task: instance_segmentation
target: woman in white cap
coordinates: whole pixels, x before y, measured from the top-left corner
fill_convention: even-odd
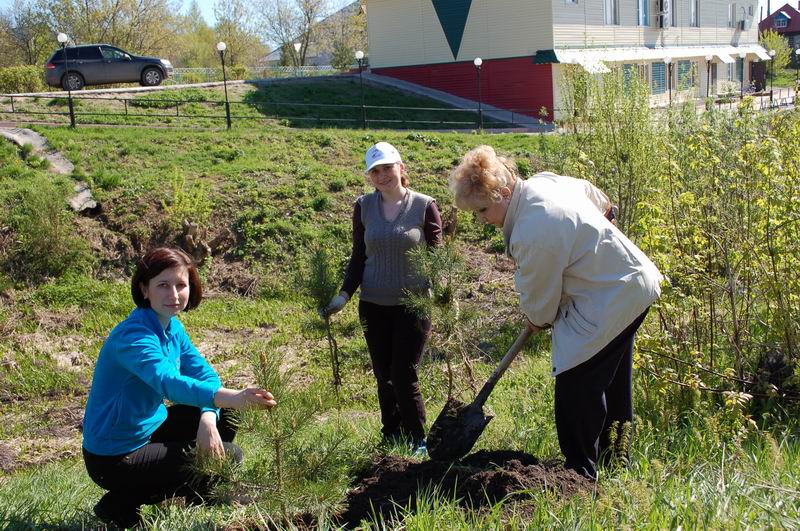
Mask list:
[[[606,195],[588,181],[544,172],[525,180],[517,177],[513,162],[498,156],[490,146],[480,146],[467,153],[450,178],[450,186],[457,208],[474,211],[485,222],[502,228],[507,252],[516,262],[515,284],[520,296],[520,306],[532,332],[552,327],[552,374],[555,378],[555,419],[560,447],[566,459],[565,466],[591,478],[597,478],[597,463],[618,454],[627,455],[631,432],[624,427],[633,421],[632,394],[632,359],[635,334],[660,292],[661,274],[644,253],[614,226],[615,210]]]
[[[434,199],[409,189],[406,169],[396,148],[389,143],[380,142],[369,148],[365,157],[366,179],[376,190],[357,199],[353,212],[353,240],[352,253],[341,292],[331,300],[325,311],[329,315],[340,311],[360,286],[359,312],[377,383],[383,434],[386,440],[408,439],[415,454],[425,455],[425,409],[418,382],[418,368],[431,328],[431,320],[418,317],[401,303],[405,291],[423,291],[427,289],[425,280],[414,274],[406,252],[419,245],[438,245],[441,241],[441,218]]]

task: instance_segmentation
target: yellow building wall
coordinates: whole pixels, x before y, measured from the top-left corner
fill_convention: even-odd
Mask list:
[[[473,0],[458,55],[454,57],[431,0],[367,0],[367,13],[370,65],[375,68],[410,65],[419,65],[472,60],[476,57],[491,59],[534,55],[537,50],[552,48],[553,36],[551,5],[550,0]]]

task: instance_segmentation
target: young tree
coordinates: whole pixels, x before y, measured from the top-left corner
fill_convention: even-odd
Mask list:
[[[46,17],[33,1],[26,0],[16,0],[9,10],[0,19],[0,51],[3,57],[0,61],[5,67],[17,64],[38,65],[44,62],[57,45],[53,34],[48,26]]]
[[[243,0],[217,0],[214,6],[214,11],[217,23],[214,29],[218,40],[224,41],[227,45],[226,55],[231,65],[247,65],[253,62],[261,56],[266,54],[266,50],[256,32],[253,22],[253,14],[249,4]]]
[[[365,9],[360,2],[354,2],[324,20],[320,25],[316,44],[319,50],[331,53],[331,65],[338,70],[344,70],[352,66],[355,62],[355,51],[360,50],[366,52],[368,48],[368,44]]]
[[[790,62],[792,50],[789,45],[787,39],[775,31],[771,29],[761,34],[759,41],[762,46],[767,50],[773,50],[776,52],[773,60],[774,64],[771,66],[777,69],[781,69],[786,67]]]
[[[178,23],[178,33],[174,50],[175,56],[173,60],[174,66],[189,67],[218,67],[219,61],[216,50],[216,35],[213,29],[204,18],[196,0],[191,1],[187,14],[181,17]]]
[[[319,23],[329,12],[330,7],[329,0],[259,0],[259,17],[262,30],[268,40],[290,54],[297,66],[305,65],[309,47],[319,30]],[[299,53],[295,50],[294,43],[300,43]]]

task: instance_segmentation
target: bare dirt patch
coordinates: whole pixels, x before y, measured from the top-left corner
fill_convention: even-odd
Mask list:
[[[17,434],[0,441],[0,472],[7,473],[24,468],[79,455],[81,447],[81,432],[84,410],[82,399],[77,397],[53,407],[47,402],[41,401],[23,411],[3,410],[4,429],[12,429]]]
[[[530,499],[532,493],[549,490],[562,497],[567,497],[593,490],[594,483],[574,472],[554,463],[540,463],[538,459],[526,453],[514,451],[493,451],[481,450],[454,464],[437,461],[418,462],[407,458],[391,456],[379,456],[374,459],[371,466],[356,479],[355,486],[347,498],[347,509],[339,518],[341,524],[348,528],[355,528],[362,519],[371,518],[373,514],[379,514],[388,520],[395,515],[399,507],[411,507],[412,512],[418,493],[435,487],[447,499],[459,498],[461,506],[474,510],[485,509],[503,499],[518,501]]]

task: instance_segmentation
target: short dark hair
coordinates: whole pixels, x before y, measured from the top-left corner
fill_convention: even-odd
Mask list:
[[[131,281],[131,291],[134,302],[140,308],[150,308],[150,301],[145,298],[141,288],[142,284],[147,285],[151,279],[157,276],[166,269],[183,266],[187,268],[190,293],[186,311],[196,308],[202,300],[202,287],[197,267],[193,259],[181,249],[164,247],[159,247],[149,251],[138,261],[136,269]]]

